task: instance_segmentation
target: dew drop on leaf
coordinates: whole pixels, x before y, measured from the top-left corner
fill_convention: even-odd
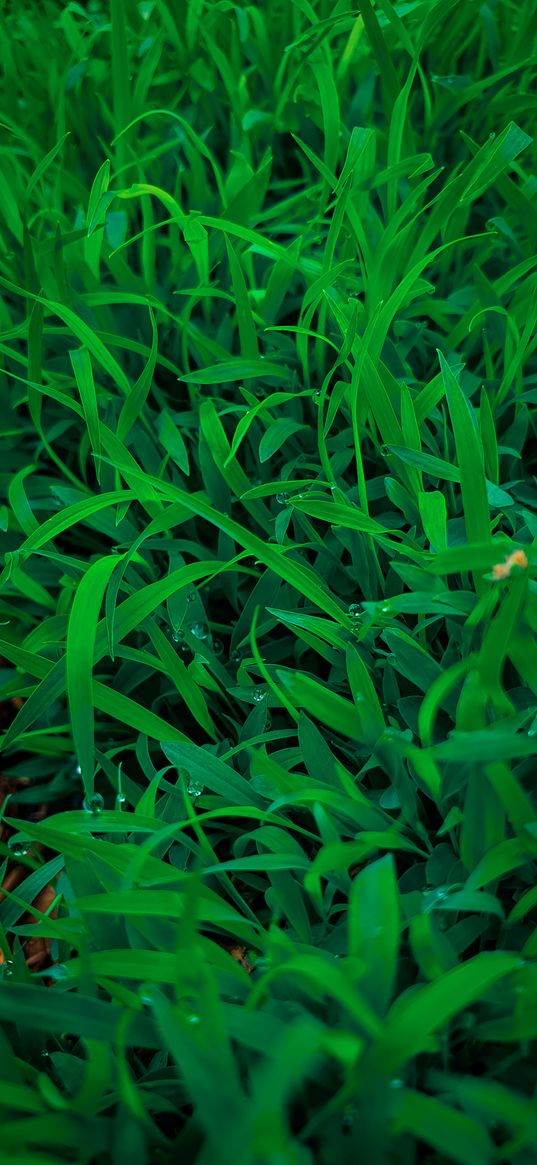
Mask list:
[[[203,640],[207,638],[209,633],[209,628],[206,622],[198,622],[190,625],[190,630],[192,635],[199,640]]]
[[[348,1106],[343,1113],[341,1120],[341,1128],[343,1133],[349,1133],[355,1122],[355,1114],[353,1106]]]
[[[92,814],[96,814],[100,813],[104,806],[104,797],[99,793],[96,793],[84,799],[82,806],[85,812]]]
[[[9,839],[8,846],[10,853],[15,857],[23,857],[28,855],[29,851],[29,846],[27,842],[19,839]]]

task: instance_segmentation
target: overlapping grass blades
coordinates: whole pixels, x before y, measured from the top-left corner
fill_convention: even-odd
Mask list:
[[[3,1150],[9,1163],[206,1161],[222,1165],[447,1162],[528,1165],[537,1160],[532,1041],[537,1040],[535,743],[537,728],[535,410],[536,393],[535,10],[533,3],[413,2],[231,4],[160,0],[29,4],[2,11],[0,196],[1,639],[3,697],[23,700],[1,740],[3,773],[20,784],[3,806],[3,879],[17,863],[22,875],[0,900],[0,1059]],[[27,966],[27,942],[38,935],[50,948],[49,965]],[[52,887],[46,911],[35,899]]]

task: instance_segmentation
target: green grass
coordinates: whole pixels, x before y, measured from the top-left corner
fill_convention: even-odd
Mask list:
[[[169,1165],[178,1160],[206,1165],[531,1165],[536,1162],[537,832],[535,765],[537,727],[536,455],[537,345],[535,5],[529,0],[267,1],[258,5],[196,0],[93,0],[83,5],[23,1],[2,6],[0,202],[0,517],[2,532],[0,698],[22,696],[22,706],[1,739],[3,774],[29,781],[3,808],[2,880],[18,860],[26,876],[0,903],[0,1102],[5,1165]],[[32,935],[50,940],[53,968],[29,969],[24,946]],[[45,914],[27,911],[50,882],[57,895]]]

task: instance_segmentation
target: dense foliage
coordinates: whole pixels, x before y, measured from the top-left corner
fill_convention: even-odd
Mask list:
[[[537,940],[535,739],[537,735],[535,404],[537,397],[536,7],[532,0],[262,0],[90,0],[86,3],[22,0],[2,5],[0,202],[1,698],[19,705],[1,740],[4,787],[0,919],[0,1093],[3,1165],[159,1165],[180,1161],[209,1165],[419,1165],[536,1163]]]

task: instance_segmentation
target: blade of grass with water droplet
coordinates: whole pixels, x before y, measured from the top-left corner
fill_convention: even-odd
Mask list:
[[[100,559],[89,567],[79,584],[73,601],[68,624],[66,644],[66,687],[75,749],[81,770],[86,796],[92,796],[94,789],[94,739],[93,688],[92,672],[97,623],[105,589],[117,561],[115,556]]]

